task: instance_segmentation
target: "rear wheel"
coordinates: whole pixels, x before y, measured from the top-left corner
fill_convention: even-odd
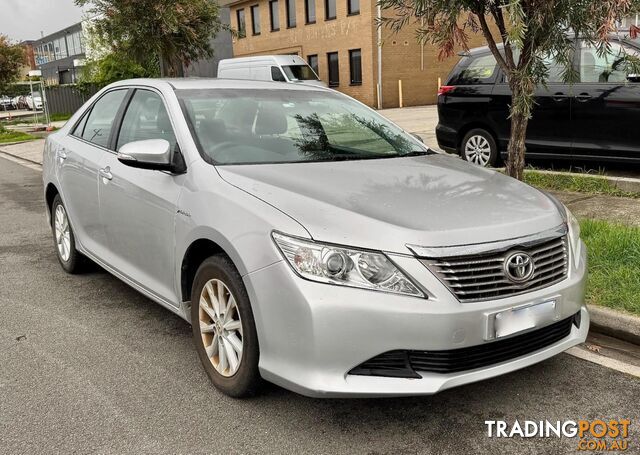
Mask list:
[[[258,369],[259,350],[256,329],[248,296],[241,278],[235,267],[227,257],[218,255],[206,259],[199,268],[196,274],[192,289],[191,300],[191,316],[193,337],[197,352],[210,379],[219,390],[232,397],[245,397],[255,394],[261,381]]]
[[[76,249],[75,236],[69,221],[68,215],[65,207],[59,195],[56,195],[51,206],[51,224],[54,241],[56,248],[57,257],[63,269],[67,272],[73,274],[79,273],[83,271],[87,264],[87,259]]]
[[[497,145],[492,135],[487,131],[481,128],[477,128],[469,131],[465,136],[461,145],[461,155],[463,159],[474,164],[484,167],[494,166],[498,158],[498,150]]]

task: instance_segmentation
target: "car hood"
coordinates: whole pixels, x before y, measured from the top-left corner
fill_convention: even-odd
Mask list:
[[[300,222],[315,240],[405,254],[409,253],[406,244],[431,247],[462,245],[503,240],[537,233],[554,228],[562,223],[562,218],[554,203],[540,191],[500,173],[468,164],[457,158],[437,155],[354,161],[217,166],[219,173],[227,182],[263,200]]]

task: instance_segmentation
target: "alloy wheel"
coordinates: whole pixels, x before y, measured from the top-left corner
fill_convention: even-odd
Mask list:
[[[470,162],[484,167],[488,166],[491,156],[491,146],[486,138],[480,135],[474,135],[467,140],[464,151],[466,160]]]
[[[223,376],[228,377],[232,376],[238,371],[242,358],[243,346],[242,323],[236,300],[225,283],[217,279],[211,279],[205,285],[202,290],[199,301],[199,323],[202,340],[207,356],[217,372]]]
[[[58,252],[62,260],[66,262],[69,260],[71,253],[71,240],[69,223],[66,211],[63,205],[60,204],[56,207],[54,219],[55,239]]]

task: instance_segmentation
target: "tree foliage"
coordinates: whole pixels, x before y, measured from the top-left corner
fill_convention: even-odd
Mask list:
[[[26,63],[24,50],[21,45],[12,43],[7,36],[0,34],[0,92],[4,91],[8,85],[19,78],[21,67]]]
[[[75,0],[79,6],[88,6],[90,14],[97,15],[92,27],[104,45],[112,49],[114,53],[126,56],[144,67],[150,56],[156,56],[161,63],[161,73],[168,76],[179,76],[182,71],[182,65],[198,59],[211,57],[214,53],[209,41],[226,26],[219,21],[219,8],[217,2],[209,0]]]
[[[378,0],[385,13],[379,26],[387,26],[396,31],[408,26],[416,27],[418,40],[438,46],[441,58],[453,56],[456,48],[468,49],[470,33],[482,33],[499,66],[507,77],[512,93],[512,102],[510,106],[511,133],[508,151],[507,170],[511,176],[521,179],[524,166],[524,142],[527,126],[534,104],[534,92],[537,86],[543,83],[549,71],[544,60],[550,57],[565,67],[564,78],[571,83],[577,79],[572,63],[574,49],[573,36],[579,36],[594,46],[602,56],[610,47],[609,37],[616,29],[616,24],[632,11],[637,11],[640,4],[639,0]],[[631,64],[638,66],[638,62],[629,57]]]
[[[155,77],[159,77],[159,66],[156,58],[151,58],[144,62],[140,63],[134,60],[124,53],[111,52],[95,60],[88,60],[83,69],[80,79],[80,84],[94,84],[101,87],[120,80],[136,78]]]

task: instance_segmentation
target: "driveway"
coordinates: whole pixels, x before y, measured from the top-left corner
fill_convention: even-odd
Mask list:
[[[40,172],[0,158],[0,307],[4,310],[0,322],[0,453],[61,453],[82,452],[123,453],[320,453],[369,454],[492,453],[526,454],[575,452],[577,438],[487,438],[485,420],[527,420],[632,419],[629,453],[638,449],[640,379],[564,354],[524,370],[429,397],[393,399],[323,400],[306,398],[270,385],[257,398],[241,401],[222,396],[210,384],[192,347],[190,325],[97,267],[91,273],[75,276],[66,275],[57,263],[48,226],[45,222]]]

